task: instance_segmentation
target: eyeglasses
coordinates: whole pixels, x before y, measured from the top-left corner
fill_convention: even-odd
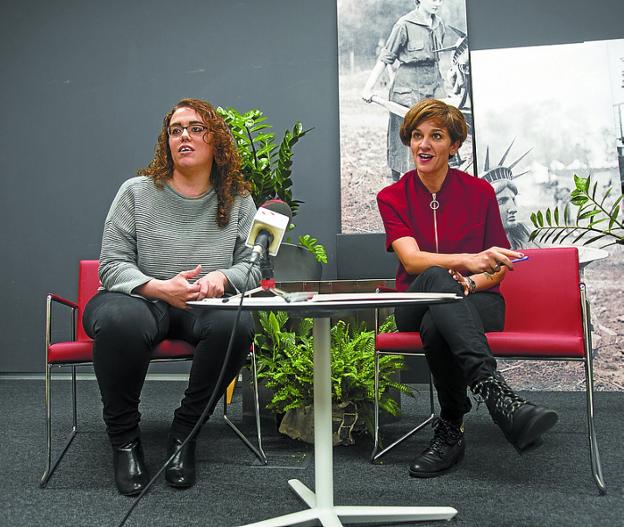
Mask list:
[[[168,132],[169,136],[174,137],[181,137],[185,129],[189,135],[194,136],[201,136],[209,130],[207,126],[200,124],[189,124],[188,126],[174,125],[168,127]]]

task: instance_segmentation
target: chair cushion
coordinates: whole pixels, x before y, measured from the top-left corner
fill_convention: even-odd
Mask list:
[[[49,364],[60,364],[83,363],[88,363],[92,362],[92,353],[93,341],[73,341],[71,342],[61,342],[53,344],[49,346],[47,359]]]
[[[86,341],[61,342],[50,345],[48,352],[48,364],[69,364],[92,363],[92,357],[93,341],[90,340]],[[172,339],[161,342],[154,351],[151,359],[161,359],[159,360],[192,358],[194,351],[194,346],[185,341]]]
[[[510,356],[532,358],[546,357],[551,358],[557,357],[566,358],[578,357],[582,359],[585,355],[583,335],[544,333],[537,333],[505,331],[487,333],[486,336],[492,352],[494,356]]]
[[[508,356],[533,358],[548,357],[560,357],[565,358],[576,357],[581,358],[585,357],[583,335],[520,332],[506,331],[485,333],[492,352],[496,356]],[[398,352],[404,354],[423,354],[424,352],[419,333],[415,332],[401,332],[397,333],[383,333],[376,336],[376,350],[384,352]]]
[[[399,332],[395,333],[381,333],[376,336],[376,349],[379,351],[383,351],[387,352],[394,351],[406,354],[420,354],[424,353],[419,332]]]
[[[178,340],[170,339],[171,340],[166,340],[160,343],[154,351],[151,359],[171,359],[192,358],[194,351],[194,346],[187,342],[182,340]]]

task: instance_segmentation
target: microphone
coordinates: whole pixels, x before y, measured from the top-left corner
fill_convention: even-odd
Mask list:
[[[246,246],[251,247],[252,251],[250,260],[253,265],[266,253],[275,256],[277,253],[285,232],[292,216],[291,208],[283,201],[275,199],[266,202],[260,206],[254,218],[253,223],[246,241]]]

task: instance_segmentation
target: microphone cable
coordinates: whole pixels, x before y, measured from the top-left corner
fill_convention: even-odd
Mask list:
[[[206,418],[210,408],[215,404],[218,391],[225,375],[225,371],[229,362],[232,350],[234,340],[234,336],[238,327],[245,291],[246,293],[253,265],[250,265],[246,275],[245,282],[236,313],[234,324],[229,338],[228,345],[222,366],[219,375],[212,393],[203,411],[192,430],[184,440],[173,453],[164,463],[137,497],[117,527],[123,527],[140,501],[147,492],[173,459],[186,445],[196,434]]]

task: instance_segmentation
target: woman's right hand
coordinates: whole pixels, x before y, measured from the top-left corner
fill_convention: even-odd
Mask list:
[[[196,282],[191,284],[189,280],[197,277],[201,272],[201,265],[197,265],[194,269],[181,272],[169,279],[163,280],[153,279],[139,287],[135,288],[135,292],[147,298],[163,300],[174,307],[182,309],[188,309],[186,302],[197,300],[200,291],[201,285]]]
[[[501,270],[501,266],[504,266],[511,270],[514,268],[512,261],[510,260],[523,257],[522,253],[508,249],[497,247],[492,247],[479,253],[473,254],[467,254],[464,262],[464,266],[471,274],[484,273],[492,274],[497,273]]]

